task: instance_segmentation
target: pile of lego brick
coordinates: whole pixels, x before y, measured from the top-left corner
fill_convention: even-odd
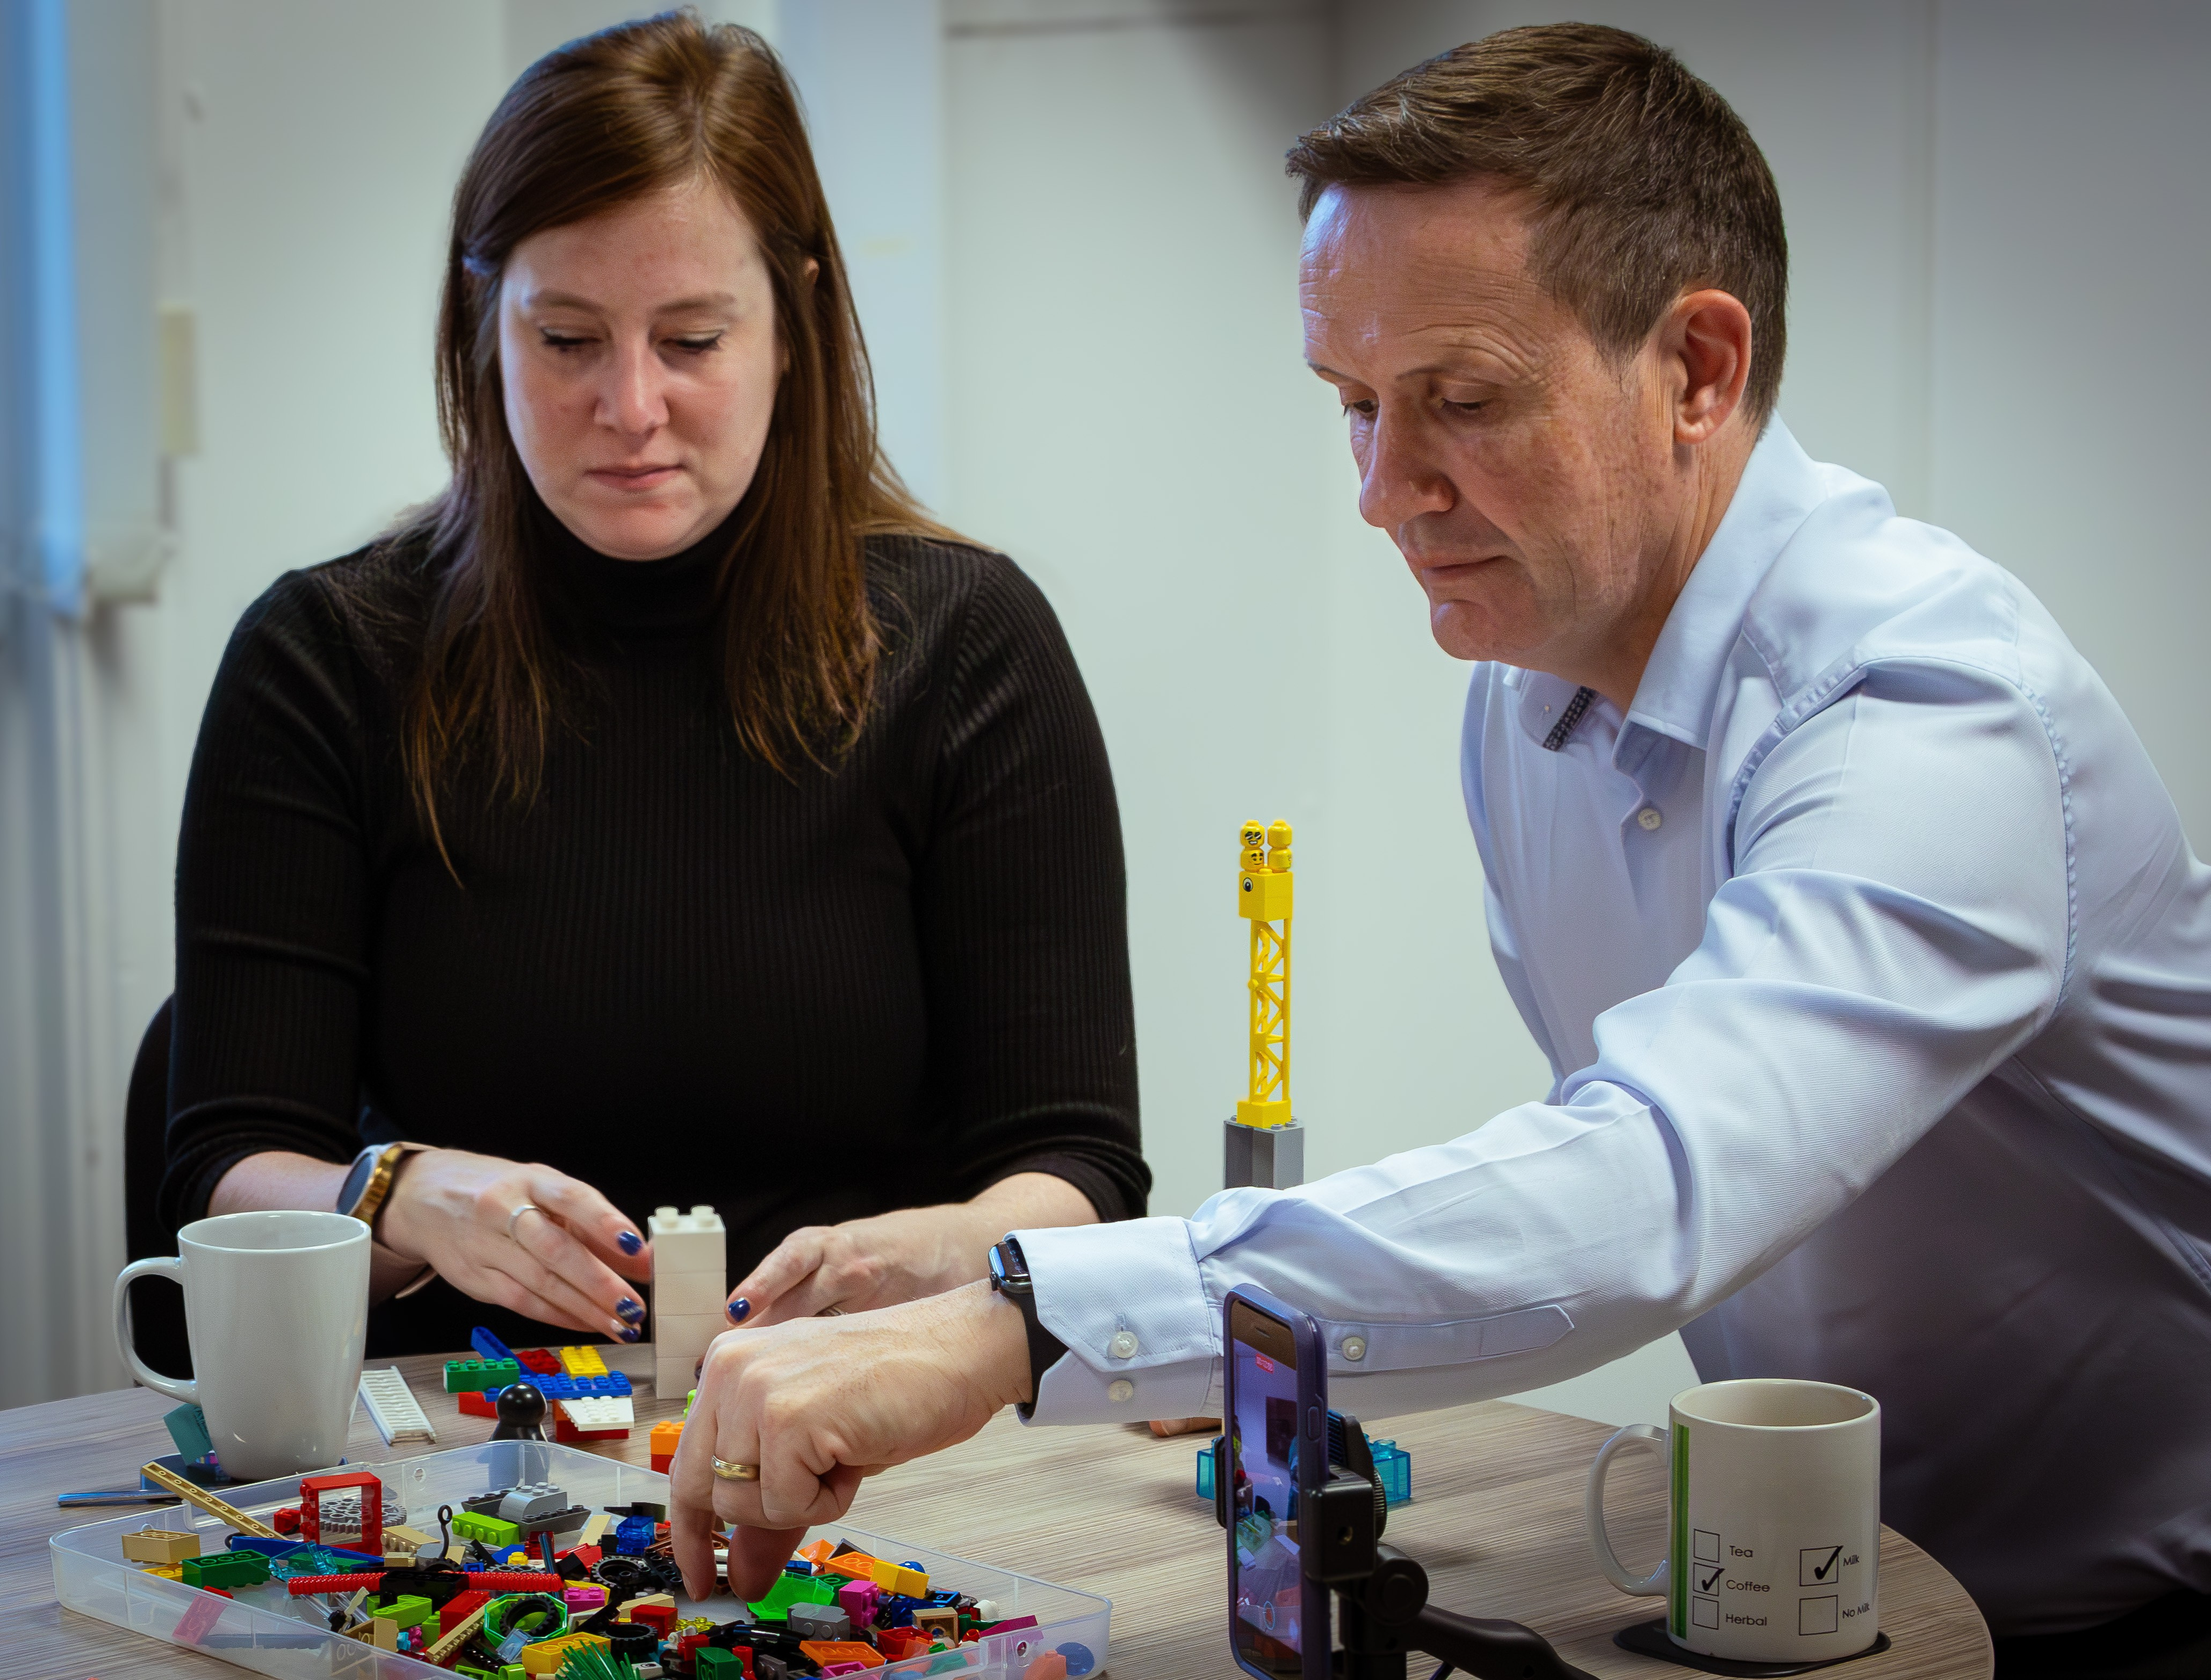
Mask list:
[[[496,1418],[498,1394],[507,1386],[526,1380],[547,1399],[555,1441],[570,1442],[627,1438],[634,1424],[632,1383],[625,1375],[609,1370],[597,1348],[587,1346],[513,1351],[487,1328],[478,1327],[471,1334],[477,1357],[446,1362],[444,1376],[445,1392],[457,1395],[463,1414]]]
[[[590,1511],[554,1484],[490,1488],[451,1514],[447,1534],[420,1556],[381,1559],[302,1538],[239,1531],[222,1551],[203,1556],[196,1535],[153,1528],[123,1538],[124,1555],[154,1572],[223,1597],[268,1594],[297,1604],[338,1635],[483,1680],[553,1675],[572,1680],[651,1680],[665,1675],[712,1680],[791,1680],[791,1677],[857,1675],[897,1663],[916,1676],[981,1672],[986,1661],[1025,1680],[1067,1680],[1094,1672],[1095,1656],[1078,1642],[1026,1654],[1011,1671],[1003,1651],[971,1650],[986,1637],[1036,1627],[1033,1616],[1009,1617],[998,1604],[934,1582],[919,1563],[877,1559],[849,1543],[813,1542],[791,1559],[768,1593],[730,1621],[680,1617],[664,1508],[646,1503]],[[342,1472],[303,1479],[296,1532],[324,1531],[337,1501],[351,1501],[372,1523],[385,1496],[373,1473]],[[205,1495],[194,1502],[220,1516],[231,1508]],[[252,1529],[269,1526],[231,1512]]]

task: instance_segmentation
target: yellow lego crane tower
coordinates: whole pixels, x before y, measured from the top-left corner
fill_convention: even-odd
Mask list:
[[[1227,1187],[1289,1187],[1302,1181],[1303,1130],[1292,1115],[1289,1090],[1291,946],[1293,897],[1290,825],[1278,820],[1269,827],[1248,821],[1239,830],[1239,913],[1251,922],[1249,993],[1249,1070],[1247,1095],[1236,1103],[1235,1117],[1225,1124],[1225,1182]]]

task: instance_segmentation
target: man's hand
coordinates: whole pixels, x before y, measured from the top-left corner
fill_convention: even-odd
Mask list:
[[[1020,1310],[981,1283],[908,1304],[832,1320],[807,1319],[719,1336],[706,1355],[694,1409],[670,1469],[672,1539],[688,1596],[702,1601],[714,1591],[713,1531],[718,1520],[736,1525],[729,1550],[731,1591],[748,1601],[763,1597],[805,1528],[843,1516],[865,1475],[969,1439],[1003,1405],[1029,1397],[1028,1347]],[[713,1475],[712,1459],[759,1466],[757,1481],[723,1480]]]
[[[986,1277],[989,1248],[1009,1230],[1093,1224],[1097,1216],[1086,1194],[1062,1178],[1046,1173],[1022,1173],[1003,1180],[969,1201],[909,1209],[833,1225],[805,1227],[792,1232],[731,1290],[726,1311],[732,1322],[756,1327],[816,1315],[833,1308],[845,1314],[866,1311],[947,1291]]]
[[[634,1342],[645,1314],[637,1289],[623,1278],[650,1279],[650,1248],[625,1217],[594,1187],[551,1169],[454,1150],[434,1149],[409,1158],[377,1224],[381,1242],[402,1257],[430,1263],[440,1276],[476,1300],[490,1302],[536,1319]]]

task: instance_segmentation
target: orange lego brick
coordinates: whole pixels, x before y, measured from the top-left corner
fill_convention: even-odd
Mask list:
[[[801,1548],[794,1555],[815,1565],[817,1571],[825,1567],[834,1550],[834,1542],[824,1538]]]
[[[857,1580],[872,1580],[879,1561],[865,1554],[855,1551],[833,1556],[827,1560],[826,1567],[829,1572],[845,1575]]]
[[[859,1662],[867,1669],[884,1666],[884,1657],[874,1647],[859,1641],[809,1641],[801,1642],[800,1652],[823,1669],[839,1663]]]

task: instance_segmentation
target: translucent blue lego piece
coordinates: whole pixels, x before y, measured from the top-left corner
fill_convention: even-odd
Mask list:
[[[1409,1453],[1399,1447],[1393,1440],[1370,1442],[1375,1468],[1384,1490],[1386,1506],[1397,1506],[1408,1502],[1411,1496]]]
[[[617,1555],[636,1556],[645,1555],[653,1541],[657,1528],[655,1520],[648,1516],[632,1516],[622,1520],[615,1528],[615,1551]]]
[[[514,1359],[514,1354],[499,1338],[486,1327],[477,1326],[471,1330],[470,1343],[479,1357],[488,1361],[499,1362]]]
[[[1386,1506],[1394,1507],[1410,1502],[1410,1454],[1392,1441],[1374,1441],[1369,1443],[1375,1467],[1384,1493]],[[1196,1455],[1195,1484],[1196,1497],[1209,1502],[1215,1498],[1213,1449],[1202,1447]]]

